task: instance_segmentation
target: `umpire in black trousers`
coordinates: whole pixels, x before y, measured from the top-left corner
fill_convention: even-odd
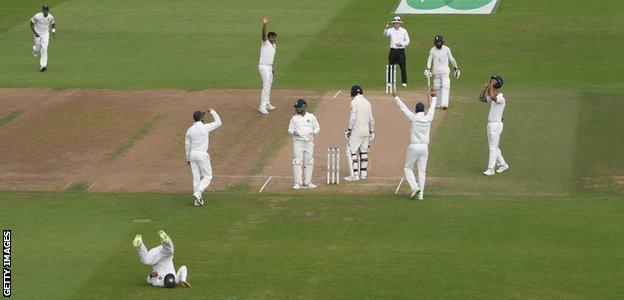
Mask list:
[[[402,86],[405,87],[407,86],[407,78],[406,61],[405,48],[409,45],[410,41],[408,31],[402,27],[402,23],[400,16],[395,16],[392,22],[392,28],[386,23],[385,29],[382,35],[389,37],[390,43],[390,50],[388,58],[389,62],[387,62],[391,65],[399,64],[401,72]]]

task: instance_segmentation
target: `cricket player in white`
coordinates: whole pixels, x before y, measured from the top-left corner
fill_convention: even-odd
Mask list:
[[[454,69],[454,77],[459,78],[461,74],[456,61],[452,55],[450,48],[444,45],[444,40],[442,36],[436,35],[434,38],[434,47],[432,47],[429,53],[426,70],[424,72],[425,76],[429,78],[433,76],[434,78],[433,83],[439,99],[438,106],[444,110],[448,108],[449,104],[450,84],[449,72],[450,73],[449,63],[453,65]]]
[[[133,241],[133,246],[137,249],[140,261],[143,263],[152,267],[152,271],[147,275],[147,283],[153,286],[161,287],[172,288],[179,284],[190,289],[191,285],[187,281],[187,267],[182,265],[176,273],[173,262],[174,246],[170,237],[161,229],[157,234],[162,244],[148,251],[142,240],[142,235],[136,235]]]
[[[348,141],[347,151],[351,161],[352,165],[350,169],[350,176],[343,178],[347,181],[354,181],[363,180],[367,178],[368,152],[370,142],[374,137],[374,119],[370,102],[363,96],[363,92],[360,86],[356,85],[351,88],[352,101],[350,105],[351,109],[348,126],[347,130],[345,134]]]
[[[397,95],[393,93],[395,103],[404,114],[411,121],[410,134],[410,144],[407,150],[404,168],[405,177],[410,187],[411,193],[410,198],[414,199],[416,196],[418,200],[423,200],[426,176],[426,169],[428,157],[428,150],[430,127],[434,117],[436,104],[437,100],[436,95],[436,91],[432,88],[430,91],[431,101],[427,113],[425,113],[425,105],[421,102],[417,103],[415,109],[416,113],[411,112]],[[418,170],[418,180],[417,182],[412,169],[416,163]]]
[[[259,65],[258,68],[262,82],[262,90],[259,111],[263,114],[269,114],[268,110],[274,110],[275,108],[270,101],[270,96],[274,72],[273,66],[276,49],[276,32],[267,32],[267,26],[271,19],[265,16],[262,20],[263,27],[262,28],[262,41],[260,51]]]
[[[294,184],[293,189],[310,188],[318,187],[312,183],[312,179],[314,163],[313,148],[314,150],[314,138],[320,132],[320,127],[316,118],[313,114],[307,112],[307,102],[303,99],[298,99],[294,107],[297,113],[292,117],[289,124],[288,131],[293,137],[293,143],[294,157],[293,162]]]
[[[44,73],[47,69],[48,52],[49,42],[49,32],[51,31],[56,39],[56,27],[54,17],[49,12],[49,6],[44,5],[41,12],[34,15],[31,19],[29,24],[34,36],[33,56],[36,57],[40,54],[40,71]]]
[[[210,184],[213,177],[210,158],[208,151],[209,145],[209,133],[223,125],[219,116],[211,107],[208,111],[212,116],[214,121],[210,123],[204,124],[204,120],[206,112],[197,111],[193,113],[193,118],[195,122],[186,132],[185,145],[187,163],[190,166],[193,178],[193,195],[195,198],[194,206],[199,206],[204,205],[202,194]]]
[[[485,82],[484,88],[480,96],[479,101],[488,103],[490,106],[488,117],[487,134],[489,149],[489,153],[488,166],[487,170],[483,172],[484,175],[491,176],[497,173],[501,173],[508,169],[509,165],[505,161],[499,147],[500,137],[503,131],[503,115],[506,101],[503,95],[499,90],[503,84],[503,79],[499,76],[494,76]],[[495,173],[495,166],[498,166],[498,168]]]

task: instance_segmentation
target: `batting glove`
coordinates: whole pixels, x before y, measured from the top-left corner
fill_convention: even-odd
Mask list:
[[[375,134],[374,131],[369,131],[369,138],[371,141],[375,138]]]
[[[345,137],[348,141],[350,138],[351,134],[351,130],[349,129],[348,128],[345,132]]]
[[[461,73],[459,69],[455,69],[454,72],[454,76],[458,79],[460,77]]]
[[[432,77],[432,73],[430,69],[425,69],[424,73],[425,77],[430,78]]]

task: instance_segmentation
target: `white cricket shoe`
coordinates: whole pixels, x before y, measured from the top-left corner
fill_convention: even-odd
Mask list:
[[[274,106],[270,104],[268,104],[266,108],[268,110],[275,110],[276,109],[275,106]]]
[[[303,188],[304,187],[298,184],[295,184],[293,187],[293,189],[298,190]]]
[[[194,204],[195,208],[196,207],[202,206],[201,205],[199,201],[199,199],[195,199]]]
[[[269,113],[266,109],[262,108],[260,108],[258,109],[260,113],[264,115],[268,115]]]
[[[135,248],[138,247],[143,244],[142,235],[136,235],[132,243],[132,244]]]
[[[422,190],[419,194],[418,192],[417,199],[417,200],[422,201],[424,200],[424,196],[422,192]]]
[[[349,177],[345,177],[344,180],[347,181],[358,181],[361,179],[357,176],[347,176]]]
[[[487,170],[483,172],[484,175],[489,176],[495,175],[495,171],[491,169],[487,169]]]
[[[313,189],[317,188],[317,185],[316,185],[312,183],[307,184],[309,185],[303,186],[306,188]]]
[[[416,199],[417,196],[421,194],[421,192],[420,188],[416,187],[416,188],[411,190],[410,200],[411,199]]]
[[[407,83],[402,83],[402,87],[407,87]]]
[[[503,173],[505,171],[510,167],[508,166],[510,165],[506,164],[501,166],[495,171],[498,173]]]

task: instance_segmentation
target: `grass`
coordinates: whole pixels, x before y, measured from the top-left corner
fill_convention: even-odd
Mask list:
[[[165,119],[165,115],[158,115],[150,120],[142,124],[118,147],[111,153],[109,153],[108,158],[109,160],[113,160],[123,155],[125,151],[132,147],[135,143],[139,141],[153,130],[154,126]]]
[[[16,109],[7,114],[3,116],[0,116],[0,127],[4,126],[11,122],[21,115],[23,112],[23,110],[21,109]]]
[[[20,298],[141,298],[149,297],[216,298],[329,298],[333,299],[384,298],[611,298],[624,293],[621,283],[624,242],[619,237],[624,227],[622,200],[611,197],[430,197],[423,203],[392,196],[361,196],[357,198],[339,195],[312,196],[262,195],[237,191],[207,195],[207,207],[193,208],[185,196],[172,194],[112,194],[77,192],[42,193],[30,192],[0,192],[1,218],[14,232],[14,295]],[[143,233],[148,246],[157,245],[156,231],[162,228],[170,232],[176,245],[175,265],[188,265],[193,289],[162,290],[148,287],[143,280],[149,269],[139,262],[130,244],[134,234]],[[72,285],[47,285],[59,272]]]

